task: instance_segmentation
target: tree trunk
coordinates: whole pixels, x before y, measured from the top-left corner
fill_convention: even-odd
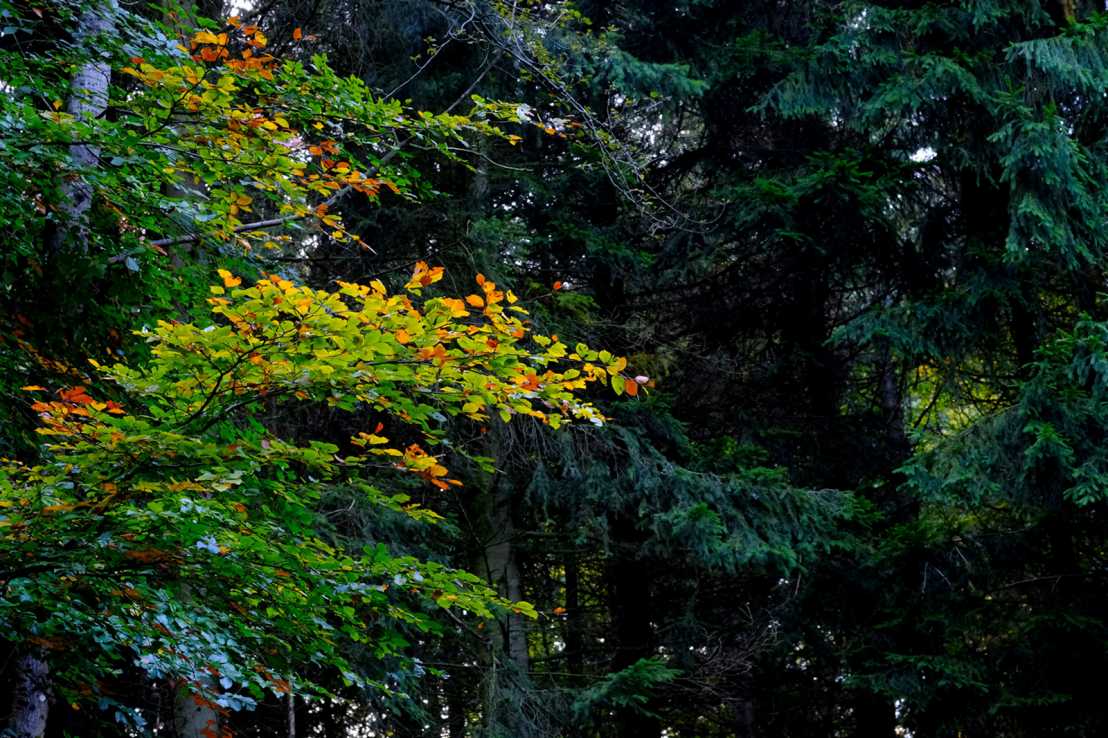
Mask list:
[[[754,738],[755,734],[754,700],[748,688],[744,688],[740,697],[735,703],[733,709],[733,729],[734,738]]]
[[[108,107],[108,90],[111,73],[110,63],[96,53],[95,38],[115,34],[115,21],[118,10],[115,0],[108,0],[86,6],[79,17],[74,41],[89,57],[78,67],[72,81],[70,95],[66,103],[66,111],[77,120],[91,121],[102,115]],[[62,224],[51,239],[50,250],[55,254],[67,249],[83,252],[88,251],[88,234],[83,222],[93,200],[93,189],[83,177],[75,176],[64,181],[61,188],[62,194],[61,210]],[[75,169],[87,169],[97,166],[100,154],[100,147],[90,144],[76,144],[71,147],[70,156]]]
[[[567,670],[574,675],[579,675],[583,673],[584,640],[583,635],[583,615],[580,608],[580,569],[576,552],[568,555],[565,565],[565,653]]]
[[[483,685],[481,698],[483,727],[481,735],[517,734],[521,719],[521,700],[525,699],[530,664],[524,616],[508,613],[489,623],[497,631],[490,633],[489,646],[482,660]],[[522,581],[515,550],[515,530],[512,512],[512,484],[510,479],[498,474],[473,502],[474,510],[470,518],[475,521],[477,541],[476,569],[501,596],[517,602],[523,597]]]
[[[50,688],[49,665],[41,651],[36,649],[22,655],[15,664],[15,680],[11,715],[8,730],[17,738],[41,738],[45,732],[50,702]]]
[[[483,572],[488,582],[503,596],[513,601],[523,600],[522,580],[514,547],[515,528],[512,518],[512,488],[509,480],[498,477],[486,497],[482,519],[486,526],[485,545],[483,556]],[[526,674],[529,669],[529,657],[525,616],[510,613],[500,624],[503,637],[503,651],[521,674]]]
[[[218,738],[220,734],[220,720],[218,712],[208,701],[186,686],[182,686],[176,693],[174,709],[174,724],[178,738]]]
[[[448,738],[466,738],[466,721],[468,698],[468,687],[461,681],[462,675],[459,671],[451,674],[449,679],[445,682],[444,687],[448,715],[447,720],[447,732]]]
[[[854,738],[895,738],[897,724],[894,705],[891,700],[868,692],[860,692],[854,697],[853,708],[855,729],[853,734]]]
[[[613,538],[624,549],[613,553],[614,559],[608,566],[609,607],[616,650],[611,661],[611,671],[617,672],[627,668],[640,660],[654,655],[654,633],[651,619],[650,576],[633,554],[638,547],[639,537],[633,523],[627,519],[621,519],[612,524]],[[662,727],[658,719],[636,708],[623,708],[615,711],[615,735],[621,738],[658,738]]]
[[[174,692],[174,722],[177,738],[217,738],[221,735],[220,724],[220,716],[217,706],[213,704],[193,687],[200,686],[210,693],[214,691],[215,685],[211,677],[205,674],[201,676],[199,685],[182,680]],[[183,602],[191,602],[193,595],[191,587],[187,585],[181,589],[181,598]]]

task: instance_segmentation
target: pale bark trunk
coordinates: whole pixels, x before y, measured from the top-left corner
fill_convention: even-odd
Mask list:
[[[218,712],[195,693],[186,688],[177,689],[174,707],[174,724],[177,738],[218,738],[220,734],[220,724]]]
[[[18,660],[15,667],[15,680],[12,709],[8,730],[17,738],[41,738],[45,732],[49,708],[50,681],[48,663],[41,651],[35,650],[22,655]]]
[[[174,693],[174,722],[177,738],[217,738],[221,735],[220,724],[220,715],[216,708],[186,681],[182,681]],[[216,686],[214,680],[205,673],[200,679],[200,688],[209,693],[215,691]],[[192,588],[187,583],[182,589],[180,594],[181,600],[187,603],[193,599]]]
[[[66,111],[77,120],[90,121],[102,116],[108,107],[108,91],[111,73],[110,63],[97,54],[95,39],[115,34],[115,20],[118,10],[115,0],[107,0],[86,6],[79,17],[74,41],[88,56],[88,60],[79,66],[72,80],[70,95],[66,103]],[[73,176],[62,183],[62,201],[60,205],[63,222],[52,240],[51,249],[56,252],[69,248],[79,251],[88,251],[88,234],[84,224],[85,217],[93,202],[93,189],[82,176]],[[89,144],[76,144],[71,147],[70,156],[75,169],[88,169],[97,165],[100,155],[100,147]]]
[[[108,106],[108,91],[111,73],[110,63],[95,53],[95,49],[88,49],[91,58],[78,68],[71,84],[71,93],[66,106],[67,112],[79,120],[86,121],[94,120],[105,113]],[[77,44],[81,46],[93,45],[96,38],[114,34],[117,9],[114,0],[102,3],[91,5],[82,12],[76,37]],[[66,193],[69,197],[69,213],[75,218],[82,217],[91,204],[91,190],[87,184],[79,178],[66,185]],[[99,147],[81,143],[71,148],[71,157],[75,166],[83,168],[95,166],[99,159]]]
[[[88,53],[88,60],[78,67],[71,83],[70,94],[66,102],[66,112],[81,121],[94,120],[107,110],[110,64],[95,53],[95,38],[115,32],[116,0],[108,0],[104,3],[88,5],[79,15],[74,35],[76,44]],[[15,683],[9,731],[19,738],[41,738],[45,732],[49,710],[50,679],[48,663],[41,651],[35,650],[22,655],[16,664]],[[62,182],[61,225],[48,242],[50,250],[56,252],[71,246],[82,251],[87,250],[87,233],[82,221],[92,202],[92,189],[81,177],[75,177]],[[78,143],[71,148],[70,155],[75,168],[81,169],[94,166],[100,157],[98,147]]]

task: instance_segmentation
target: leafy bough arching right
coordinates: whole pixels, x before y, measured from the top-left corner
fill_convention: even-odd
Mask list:
[[[478,289],[463,297],[422,297],[422,291],[442,277],[442,270],[420,262],[403,292],[390,295],[383,284],[340,283],[333,293],[300,286],[273,274],[248,287],[224,269],[210,299],[212,320],[208,325],[168,322],[140,332],[151,345],[152,359],[142,367],[92,365],[123,390],[118,401],[98,400],[79,386],[33,405],[42,418],[43,458],[35,467],[6,461],[0,475],[0,624],[15,643],[39,649],[50,663],[54,688],[67,702],[113,701],[113,680],[136,669],[150,678],[177,680],[213,711],[248,708],[268,692],[324,695],[343,681],[387,691],[390,686],[359,673],[346,656],[352,646],[381,659],[402,657],[407,633],[434,630],[436,607],[487,619],[498,609],[533,615],[530,604],[503,600],[477,576],[389,552],[385,545],[344,546],[341,537],[321,535],[320,496],[325,491],[354,495],[422,521],[439,516],[383,486],[411,473],[446,491],[460,485],[442,463],[447,452],[462,454],[445,432],[454,418],[476,426],[524,415],[556,428],[568,419],[601,424],[604,418],[581,394],[591,383],[633,385],[621,358],[529,332],[526,312],[513,293],[478,275]],[[295,405],[343,410],[367,426],[343,444],[281,437],[263,419]]]

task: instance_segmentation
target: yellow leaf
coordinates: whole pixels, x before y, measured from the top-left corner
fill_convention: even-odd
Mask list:
[[[469,315],[462,300],[454,298],[442,298],[440,301],[442,305],[449,309],[452,317],[464,317]]]
[[[219,44],[219,37],[211,32],[202,30],[195,34],[192,39],[192,44],[193,48],[202,44]]]
[[[235,277],[230,271],[223,269],[217,269],[218,273],[222,280],[225,287],[235,287],[241,284],[242,280],[238,277]]]

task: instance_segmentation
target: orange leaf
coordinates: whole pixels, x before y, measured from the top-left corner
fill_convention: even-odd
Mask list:
[[[88,396],[83,386],[78,386],[65,390],[61,390],[58,394],[61,400],[77,404],[89,404],[93,402],[92,398]]]
[[[471,294],[465,298],[467,303],[474,307],[484,307],[484,302],[483,298],[475,294]]]
[[[557,291],[558,290],[562,289],[563,284],[562,281],[558,280],[553,283],[553,290]]]
[[[434,282],[441,280],[444,270],[442,266],[431,268],[427,275],[421,278],[421,285],[426,286]]]
[[[634,397],[638,394],[639,384],[633,379],[625,383],[624,390],[628,396]]]
[[[242,282],[241,278],[235,276],[227,270],[219,268],[218,273],[222,279],[224,286],[229,288],[240,285]]]
[[[403,329],[399,329],[394,334],[398,342],[402,344],[406,344],[411,341],[411,336],[407,331]]]
[[[443,273],[443,266],[431,268],[425,261],[418,261],[415,266],[412,277],[406,285],[406,289],[418,289],[429,285],[442,279]]]
[[[298,42],[302,39],[303,35],[302,28],[298,27],[293,30],[292,35],[293,40]]]

